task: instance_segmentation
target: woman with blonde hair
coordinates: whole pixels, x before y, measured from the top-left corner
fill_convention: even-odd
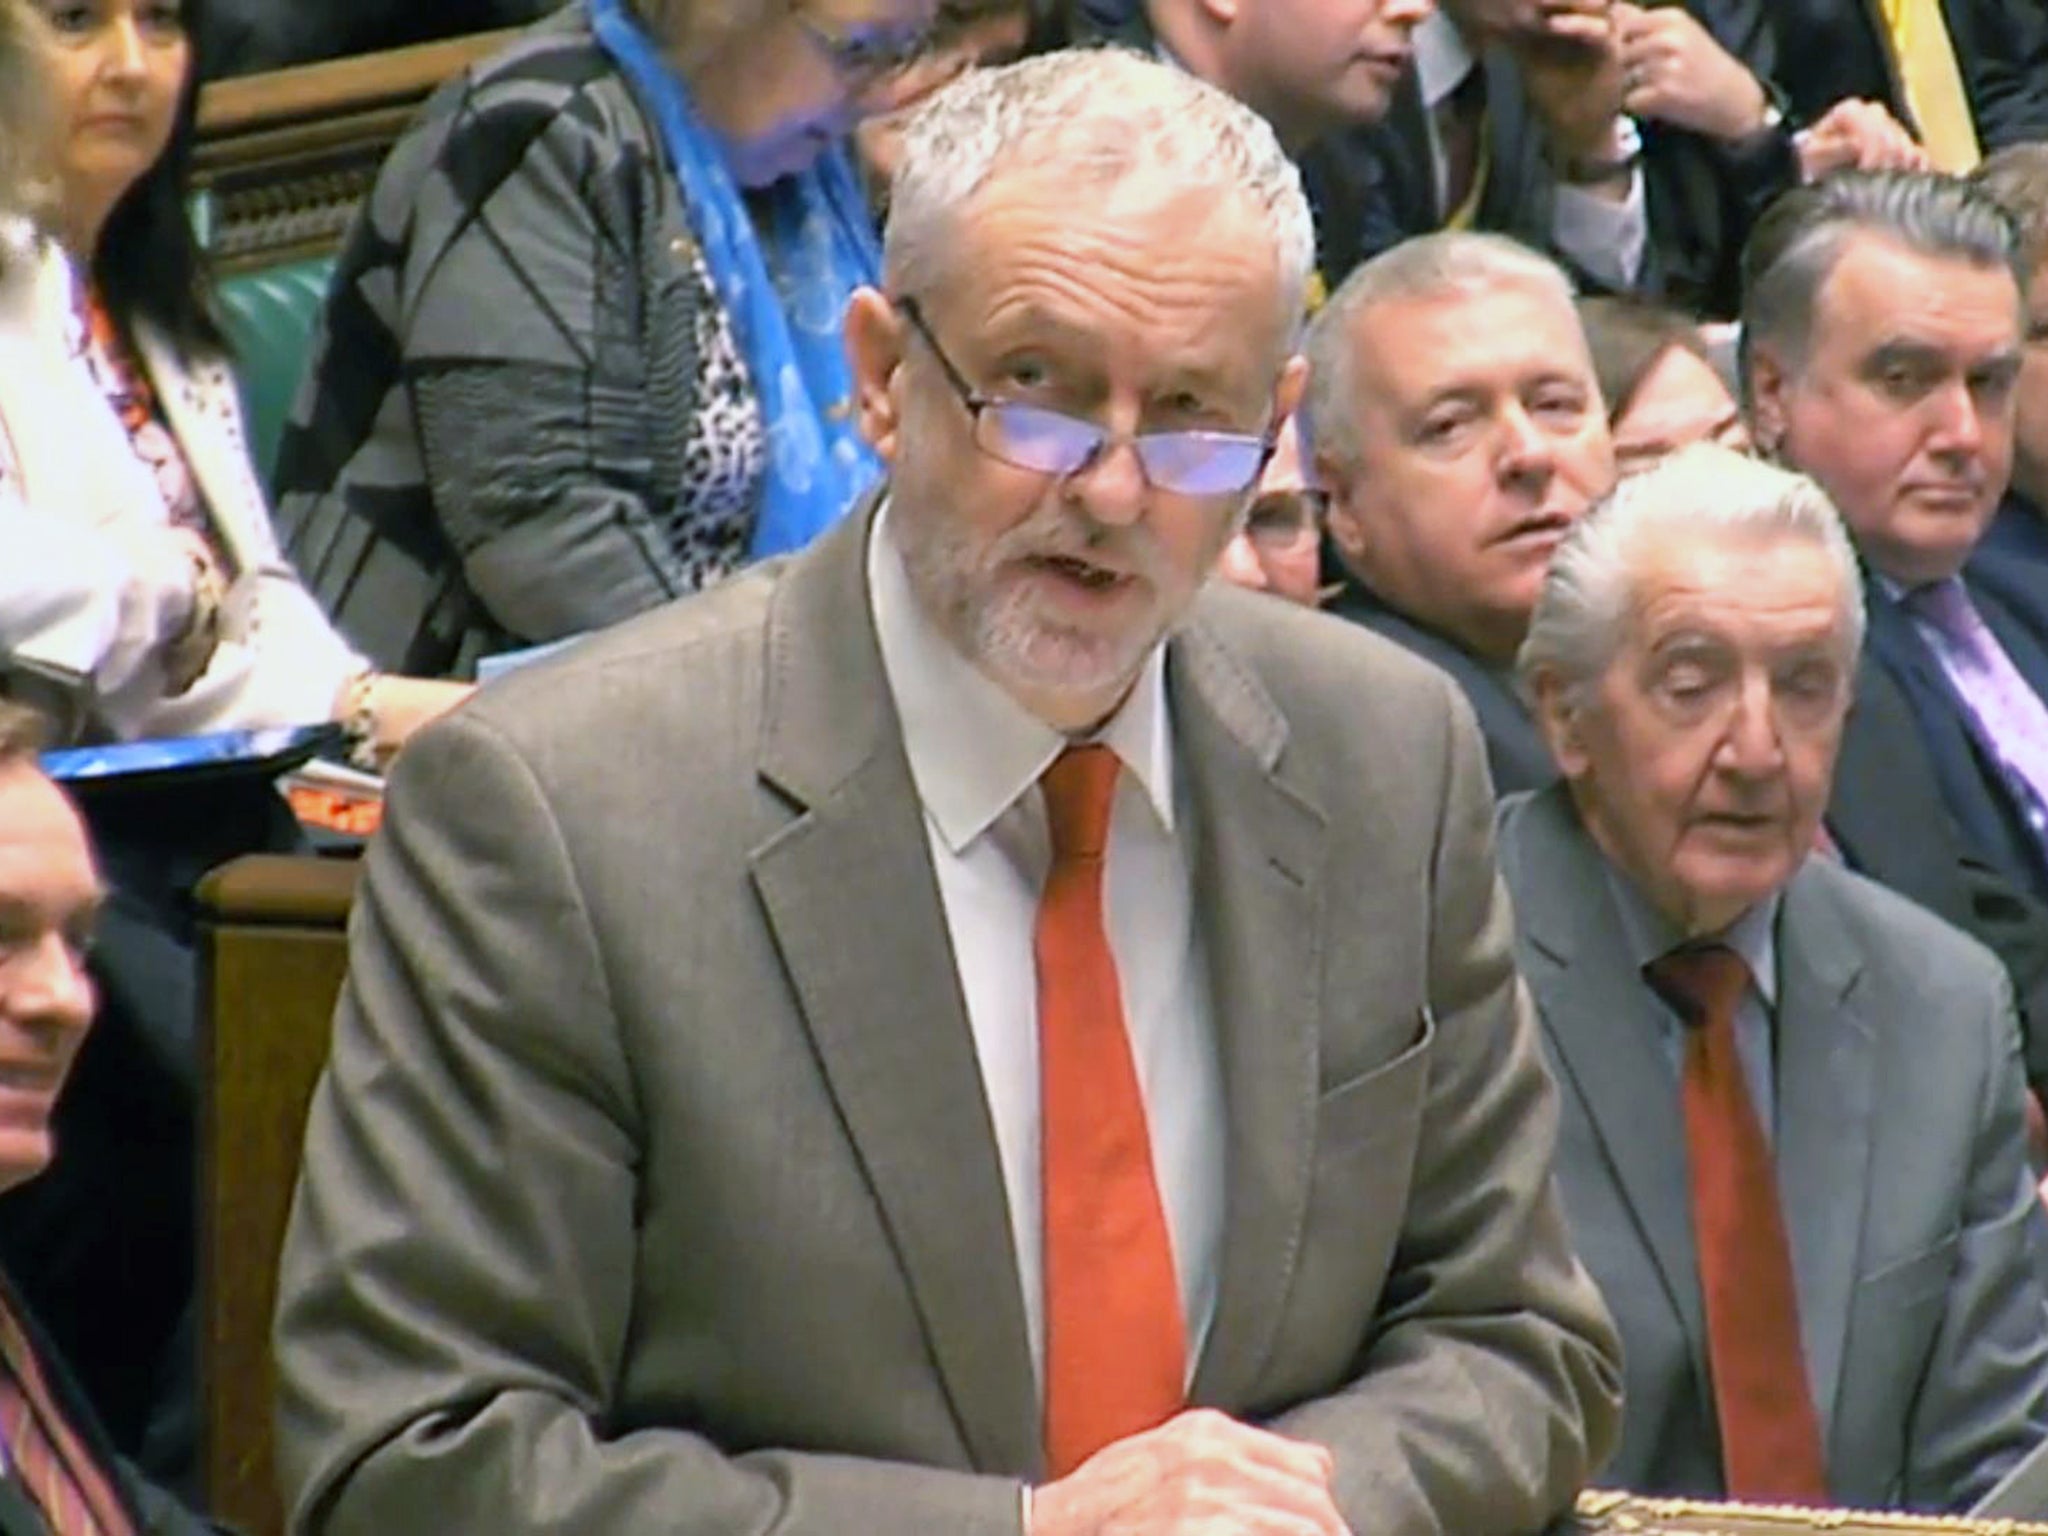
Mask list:
[[[395,149],[346,244],[277,468],[280,518],[293,553],[331,613],[382,663],[430,673],[463,672],[481,654],[580,634],[710,584],[752,558],[795,548],[847,509],[879,476],[856,427],[838,325],[853,288],[878,279],[879,248],[846,143],[853,122],[891,104],[891,81],[926,46],[933,0],[578,0],[442,90]]]

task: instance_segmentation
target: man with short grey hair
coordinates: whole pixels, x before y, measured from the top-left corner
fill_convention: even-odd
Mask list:
[[[2048,1432],[2048,1299],[2031,1255],[2048,1234],[2026,1162],[2017,1030],[2010,986],[1993,956],[1931,915],[1812,852],[1849,703],[1864,615],[1856,562],[1826,496],[1808,479],[1701,444],[1626,482],[1575,529],[1555,556],[1517,666],[1564,782],[1502,806],[1502,863],[1519,913],[1518,961],[1536,998],[1566,1111],[1559,1174],[1574,1239],[1618,1318],[1626,1361],[1623,1443],[1602,1478],[1643,1493],[1962,1512]]]
[[[1910,699],[1948,807],[1978,855],[2023,889],[2048,897],[2048,651],[1964,569],[2006,493],[2013,461],[2016,388],[2022,362],[2025,271],[2009,217],[1977,187],[1939,175],[1845,175],[1786,196],[1761,220],[1745,257],[1743,379],[1758,445],[1817,479],[1841,510],[1865,566],[1872,650]]]
[[[1550,1180],[1556,1105],[1512,963],[1478,734],[1443,678],[1368,636],[1209,579],[1302,386],[1292,346],[1312,242],[1296,175],[1263,121],[1206,85],[1134,54],[1053,54],[957,81],[910,125],[883,254],[889,291],[857,294],[846,324],[862,430],[891,466],[887,492],[809,549],[502,681],[406,753],[364,875],[329,1069],[315,1100],[279,1292],[280,1442],[295,1532],[392,1536],[466,1529],[769,1536],[1362,1536],[1383,1531],[1510,1535],[1543,1529],[1612,1446],[1619,1367],[1610,1324],[1566,1241]]]
[[[1317,480],[1327,492],[1326,529],[1350,580],[1330,609],[1412,649],[1455,676],[1480,718],[1497,788],[1528,788],[1551,780],[1549,756],[1512,689],[1508,673],[1553,550],[1575,520],[1614,482],[1615,466],[1607,419],[1568,278],[1552,261],[1499,235],[1453,232],[1410,240],[1358,267],[1311,322],[1305,346],[1310,366],[1306,409]]]

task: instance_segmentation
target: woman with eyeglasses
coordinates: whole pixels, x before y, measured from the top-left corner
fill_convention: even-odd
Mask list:
[[[751,559],[799,547],[848,508],[879,476],[856,430],[838,325],[850,293],[878,273],[879,248],[847,148],[848,131],[924,46],[934,0],[576,0],[499,54],[445,87],[394,149],[345,246],[276,472],[282,528],[309,581],[344,628],[381,663],[441,674],[465,670],[479,655],[574,636],[708,585]]]

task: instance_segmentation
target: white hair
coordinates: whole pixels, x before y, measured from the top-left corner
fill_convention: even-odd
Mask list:
[[[1642,473],[1625,479],[1574,527],[1554,555],[1517,660],[1517,678],[1525,697],[1534,703],[1540,678],[1560,684],[1568,707],[1578,707],[1619,652],[1636,609],[1638,581],[1645,558],[1675,538],[1706,533],[1718,542],[1793,540],[1822,548],[1836,571],[1841,611],[1841,658],[1851,668],[1863,640],[1865,613],[1858,564],[1841,519],[1825,492],[1809,478],[1709,442],[1683,448]]]
[[[1406,240],[1355,268],[1311,321],[1304,345],[1310,371],[1303,412],[1314,450],[1342,464],[1355,465],[1359,454],[1355,333],[1358,321],[1370,310],[1390,302],[1482,295],[1506,286],[1535,289],[1551,297],[1576,320],[1575,290],[1570,278],[1554,261],[1506,237],[1489,233],[1445,231]]]
[[[953,216],[1005,169],[1053,164],[1075,184],[1077,202],[1141,170],[1162,175],[1179,188],[1240,195],[1264,217],[1274,244],[1285,333],[1294,336],[1314,259],[1314,228],[1297,170],[1263,118],[1225,93],[1176,68],[1117,47],[1045,53],[1001,68],[968,70],[912,116],[890,192],[884,247],[885,278],[896,293],[926,293],[949,267],[946,237]]]

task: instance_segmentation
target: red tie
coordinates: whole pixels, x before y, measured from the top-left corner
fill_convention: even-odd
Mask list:
[[[1104,925],[1102,875],[1118,761],[1106,746],[1065,750],[1042,777],[1053,854],[1034,930],[1040,1038],[1045,1320],[1045,1438],[1049,1473],[1060,1477],[1107,1444],[1160,1424],[1180,1409],[1184,1398],[1185,1342],[1173,1254],[1153,1170],[1145,1111],[1125,1027],[1118,976]]]
[[[132,1529],[115,1487],[58,1408],[23,1330],[4,1305],[0,1305],[0,1440],[14,1475],[40,1510],[53,1536],[132,1536]]]
[[[1735,1038],[1735,1014],[1751,980],[1745,961],[1726,946],[1708,945],[1676,950],[1649,966],[1651,980],[1688,1022],[1682,1095],[1687,1135],[1693,1222],[1707,1326],[1708,1354],[1727,1494],[1738,1500],[1817,1504],[1829,1502],[1825,1460],[1800,1340],[1796,1291],[1771,1157],[1746,1086]]]

